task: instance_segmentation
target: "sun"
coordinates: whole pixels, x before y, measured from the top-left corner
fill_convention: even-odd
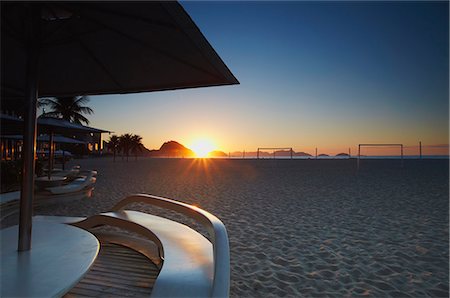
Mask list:
[[[194,141],[190,147],[194,152],[198,158],[203,158],[208,157],[208,154],[215,149],[215,145],[211,140],[207,139],[199,139]]]

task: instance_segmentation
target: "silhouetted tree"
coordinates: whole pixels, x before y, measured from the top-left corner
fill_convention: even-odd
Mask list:
[[[130,150],[132,147],[132,134],[127,133],[122,135],[119,138],[119,146],[122,153],[122,160],[125,153],[127,161],[128,163],[129,158],[129,154]]]
[[[109,140],[107,144],[108,149],[113,151],[113,160],[115,163],[116,153],[116,152],[119,148],[119,143],[120,145],[119,138],[117,135],[112,135]]]
[[[81,124],[83,121],[87,125],[89,124],[89,120],[81,114],[93,114],[93,110],[89,107],[82,105],[88,103],[90,99],[86,96],[76,96],[74,97],[56,97],[40,98],[38,102],[38,107],[47,107],[47,106],[51,109],[49,112],[45,112],[42,116],[46,117],[50,117],[61,118],[74,123]]]
[[[142,152],[142,148],[143,146],[142,141],[142,137],[138,135],[132,135],[131,140],[131,150],[135,155],[135,160],[137,160],[137,156],[138,152]]]

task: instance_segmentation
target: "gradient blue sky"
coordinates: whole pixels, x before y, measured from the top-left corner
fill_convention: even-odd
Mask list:
[[[447,144],[449,129],[449,37],[448,2],[256,2],[182,2],[183,6],[220,56],[242,84],[236,86],[214,87],[199,89],[112,96],[97,96],[90,103],[96,114],[90,117],[93,126],[112,130],[119,134],[127,132],[139,134],[148,148],[158,148],[164,141],[176,140],[188,146],[198,138],[212,139],[218,148],[225,151],[254,150],[258,147],[292,147],[296,150],[309,151],[315,147],[322,148],[321,152],[336,153],[359,143],[372,142],[376,143],[391,142],[415,145],[420,140],[425,144]]]

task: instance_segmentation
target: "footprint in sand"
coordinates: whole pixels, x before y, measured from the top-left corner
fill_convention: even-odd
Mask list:
[[[426,254],[429,250],[425,248],[418,245],[416,245],[416,249],[419,253],[424,254]]]

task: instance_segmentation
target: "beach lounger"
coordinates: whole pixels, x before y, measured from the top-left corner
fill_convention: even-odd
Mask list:
[[[67,194],[81,191],[88,188],[93,188],[94,185],[96,181],[96,177],[93,177],[97,175],[97,171],[90,171],[88,175],[86,176],[77,178],[65,185],[53,187],[46,188],[46,190],[50,192],[52,194]]]
[[[157,251],[161,260],[160,271],[152,290],[151,297],[228,297],[229,293],[230,270],[229,257],[229,246],[227,233],[224,225],[217,217],[197,207],[169,199],[148,195],[139,194],[127,197],[113,207],[113,211],[93,216],[72,225],[89,230],[96,227],[108,225],[136,233],[152,241],[157,247]],[[183,224],[161,217],[142,212],[122,209],[132,203],[144,203],[178,212],[189,217],[206,228],[209,234],[209,240],[198,232]],[[149,251],[146,247],[125,237],[109,238],[110,242],[129,247],[141,252]]]
[[[96,181],[97,171],[89,171],[86,176],[79,176],[66,185],[45,188],[44,190],[36,188],[35,199],[33,203],[34,206],[38,206],[58,203],[82,199],[91,197]],[[19,211],[20,191],[13,192],[0,194],[0,221],[2,221],[8,217],[15,214]]]
[[[78,176],[75,178],[84,178],[88,175],[90,174],[94,177],[96,177],[98,173],[96,170],[82,170],[84,171],[79,171]]]
[[[52,172],[52,176],[67,177],[70,181],[70,179],[75,178],[80,174],[80,166],[73,166],[72,169],[68,170],[64,170]]]
[[[15,192],[11,192],[0,194],[0,221],[11,215],[15,214],[18,210],[19,203],[20,197],[20,191],[13,191]]]

